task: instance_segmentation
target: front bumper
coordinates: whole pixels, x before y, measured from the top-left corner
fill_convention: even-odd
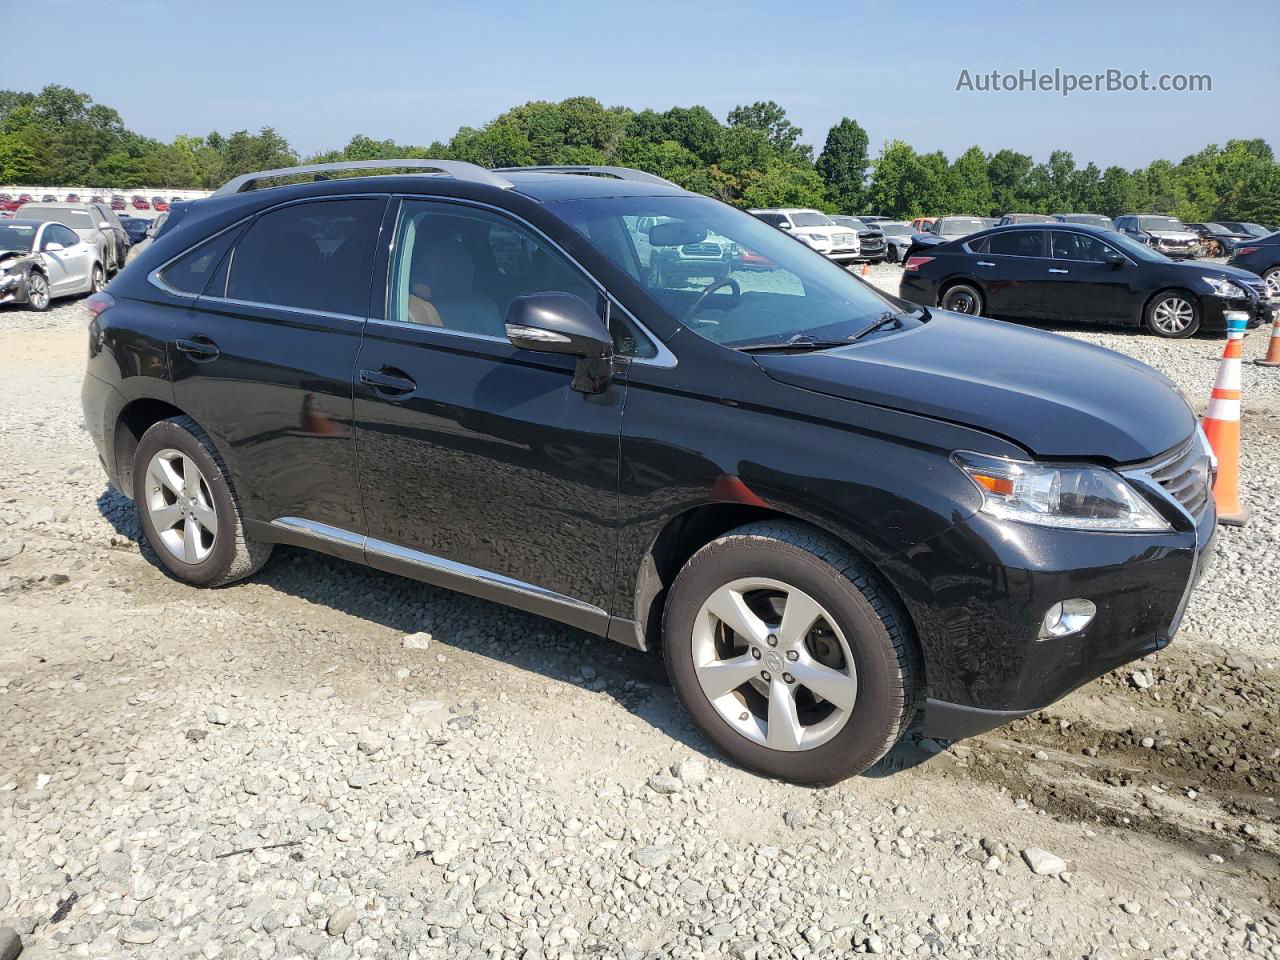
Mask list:
[[[1252,328],[1272,322],[1271,308],[1268,302],[1258,298],[1227,298],[1211,295],[1201,297],[1202,330],[1222,332],[1227,329],[1225,314],[1229,311],[1243,311],[1249,315],[1247,327]]]
[[[859,249],[843,248],[836,248],[825,251],[819,250],[818,252],[823,253],[827,258],[837,262],[845,262],[857,260],[860,255]]]
[[[0,278],[0,305],[15,304],[25,304],[29,302],[26,282],[24,276],[7,276]]]
[[[1196,522],[1183,512],[1174,532],[1157,534],[1114,534],[1052,529],[1002,521],[980,513],[906,554],[886,560],[880,568],[900,593],[915,624],[924,656],[927,690],[925,733],[946,740],[972,735],[1043,708],[1108,671],[1165,647],[1177,632],[1191,592],[1211,560],[1217,517],[1210,505]],[[1096,616],[1084,629],[1064,637],[1038,640],[1043,615],[1054,603],[1071,598],[1087,598],[1096,604]]]

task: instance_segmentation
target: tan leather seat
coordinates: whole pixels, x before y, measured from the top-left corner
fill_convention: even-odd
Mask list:
[[[407,305],[409,321],[415,324],[443,327],[443,322],[438,310],[430,301],[431,292],[429,286],[425,283],[412,283]]]

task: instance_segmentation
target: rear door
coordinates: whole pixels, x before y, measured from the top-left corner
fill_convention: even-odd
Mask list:
[[[1137,296],[1132,285],[1137,272],[1136,265],[1126,258],[1124,264],[1117,266],[1106,262],[1107,255],[1120,253],[1097,236],[1065,230],[1050,229],[1048,233],[1053,257],[1049,272],[1050,280],[1044,306],[1046,316],[1069,320],[1112,323],[1128,322],[1135,314]]]
[[[204,426],[227,461],[249,514],[254,520],[361,534],[363,519],[355,473],[351,389],[353,367],[367,315],[374,248],[388,198],[367,196],[298,201],[263,212],[246,226],[209,242],[205,258],[194,252],[191,284],[203,290],[193,309],[180,313],[170,336],[169,353],[176,403]],[[183,283],[180,272],[165,270],[161,279],[170,284]]]
[[[989,315],[1030,318],[1042,315],[1051,277],[1049,270],[1052,266],[1047,249],[1046,231],[1038,228],[1018,228],[998,231],[986,237],[986,251],[975,258],[975,275],[982,284],[986,297],[985,313]]]
[[[575,392],[573,358],[518,349],[506,339],[503,317],[513,297],[541,291],[573,292],[603,311],[606,302],[594,282],[539,232],[490,209],[458,202],[407,199],[402,202],[389,259],[385,316],[369,324],[356,366],[355,411],[359,474],[368,523],[368,560],[376,566],[551,615],[589,630],[604,631],[613,579],[616,538],[618,459],[625,382],[620,375],[603,394]]]

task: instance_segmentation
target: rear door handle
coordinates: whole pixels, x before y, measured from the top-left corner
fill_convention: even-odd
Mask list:
[[[992,267],[996,265],[992,262],[984,261],[977,261],[976,265],[982,267]]]
[[[178,350],[188,355],[197,362],[205,362],[219,357],[219,350],[214,342],[205,337],[198,336],[190,339],[178,338],[174,344]]]
[[[362,384],[372,387],[375,391],[394,396],[403,396],[413,392],[418,388],[416,382],[401,371],[388,367],[384,367],[379,370],[360,369],[359,374],[359,379]]]
[[[1049,268],[1048,272],[1054,274],[1068,274],[1069,270],[1057,268]]]

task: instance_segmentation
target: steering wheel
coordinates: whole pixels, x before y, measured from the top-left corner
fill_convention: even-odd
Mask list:
[[[693,303],[683,316],[681,322],[687,325],[691,319],[703,305],[709,295],[716,290],[723,286],[729,286],[733,292],[733,308],[739,304],[741,297],[741,288],[737,281],[731,277],[725,277],[714,281],[702,289]]]

